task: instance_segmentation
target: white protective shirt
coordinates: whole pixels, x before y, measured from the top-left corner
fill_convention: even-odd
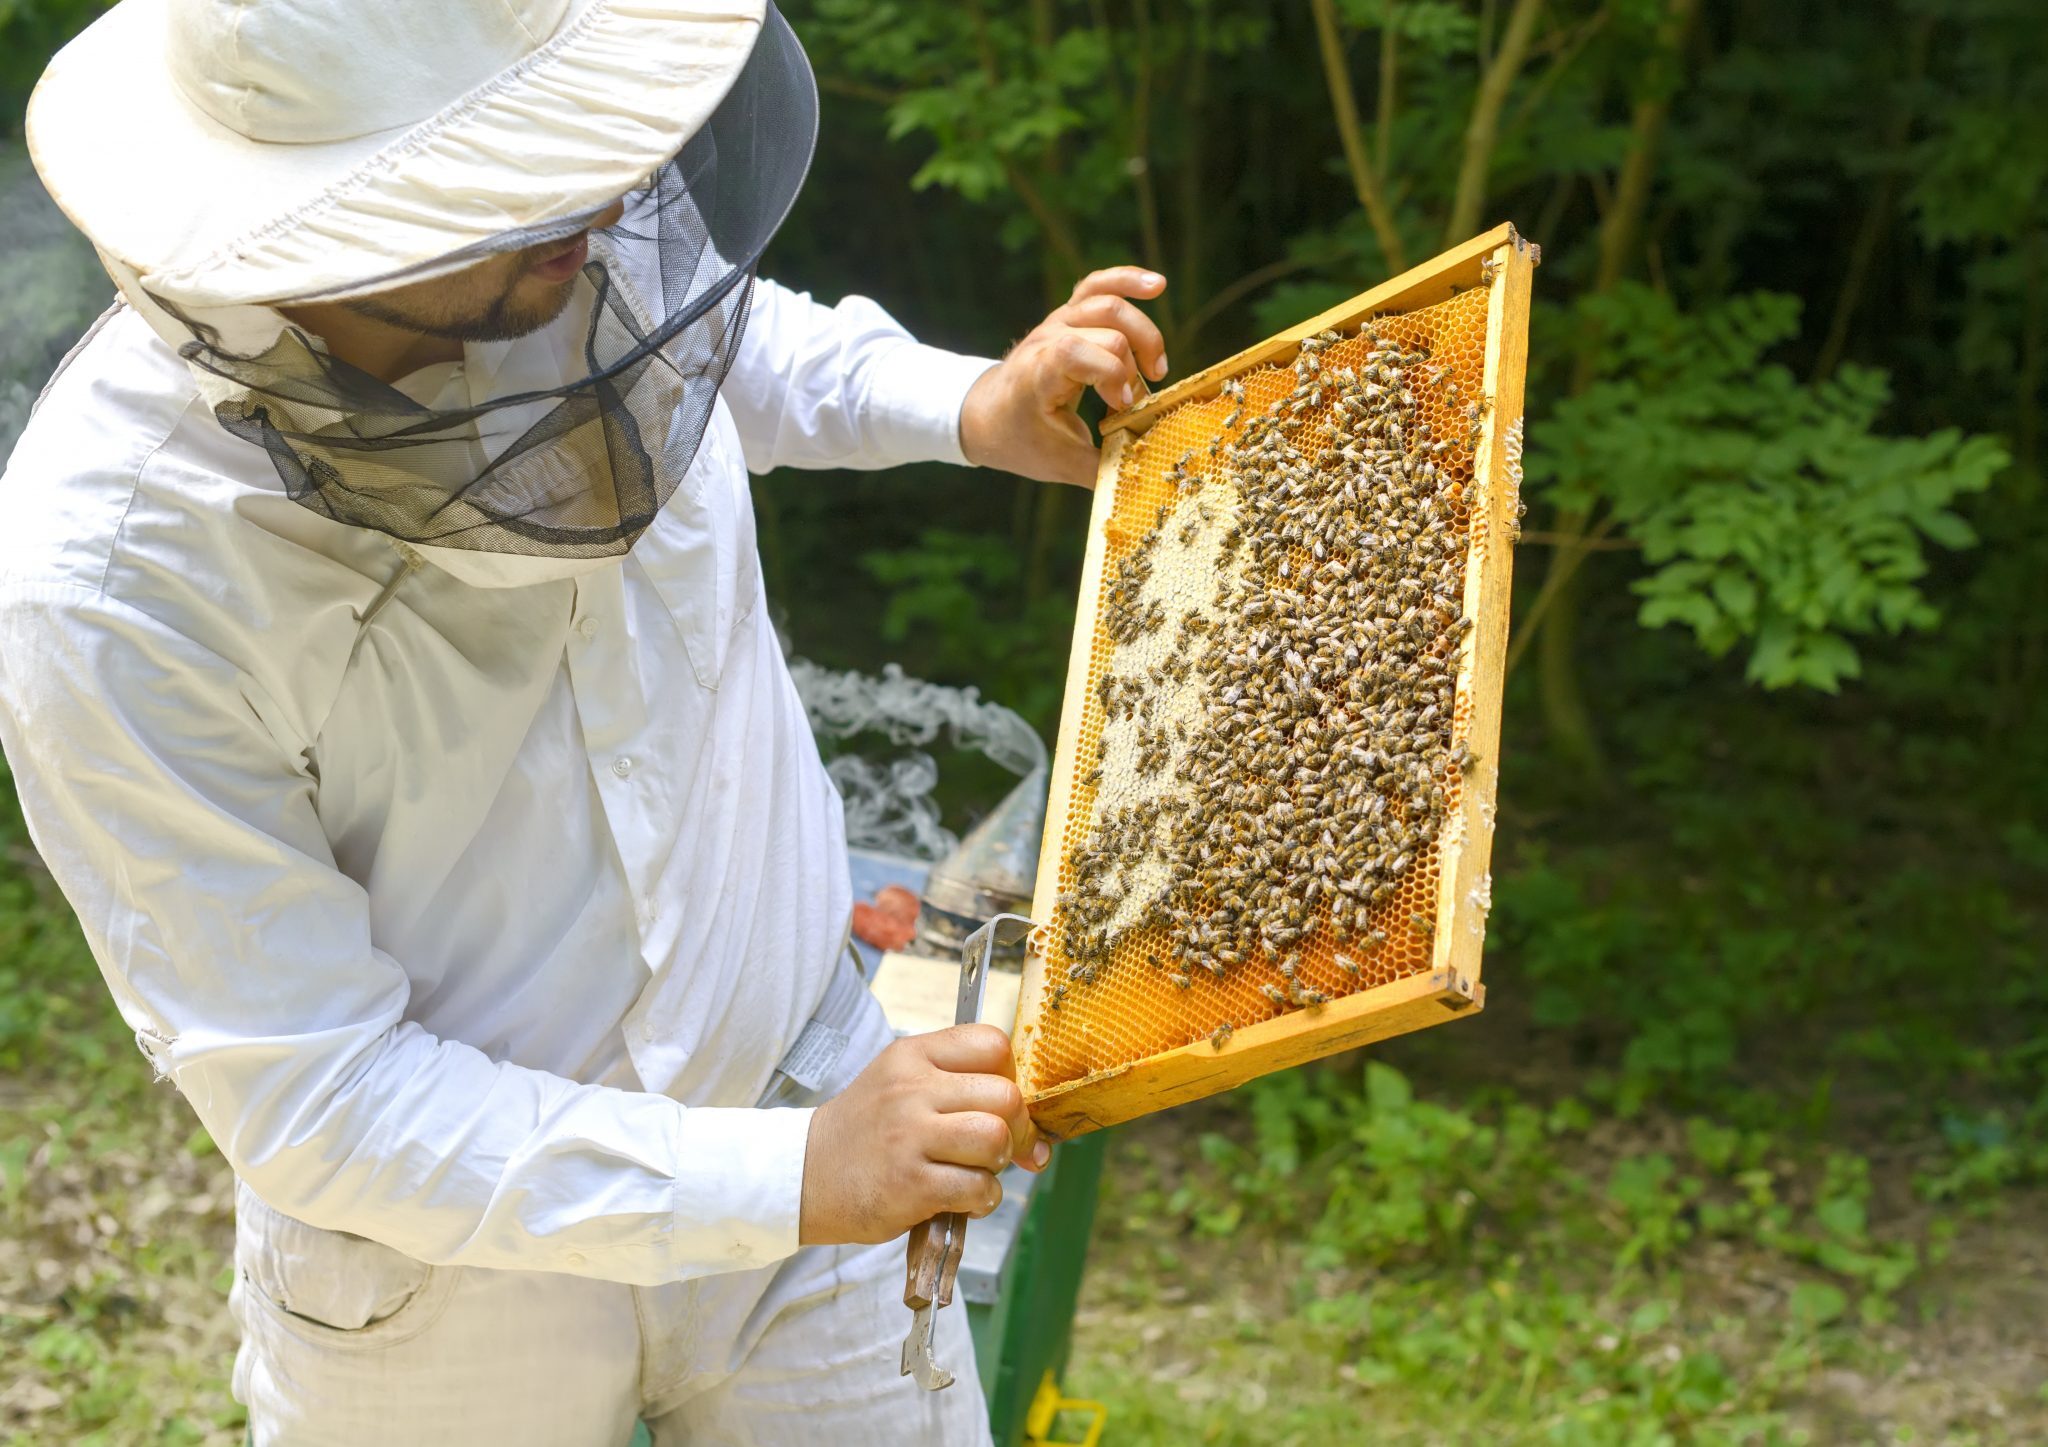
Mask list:
[[[831,309],[762,281],[740,352],[686,480],[628,556],[569,577],[484,588],[289,500],[262,450],[229,436],[198,398],[188,369],[132,310],[115,310],[55,380],[0,480],[0,733],[35,844],[76,910],[124,1019],[258,1196],[301,1222],[369,1237],[428,1262],[572,1273],[646,1285],[773,1261],[795,1250],[809,1110],[750,1108],[827,987],[851,907],[840,813],[765,611],[746,472],[782,467],[872,467],[961,456],[957,421],[967,387],[990,363],[918,345],[874,303],[854,297]],[[489,369],[503,350],[472,346],[458,368]]]

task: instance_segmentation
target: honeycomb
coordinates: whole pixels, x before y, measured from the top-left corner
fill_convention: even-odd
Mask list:
[[[1332,919],[1332,894],[1323,893],[1295,939],[1203,971],[1188,967],[1174,930],[1146,917],[1145,902],[1167,885],[1158,851],[1113,823],[1184,790],[1186,750],[1205,748],[1205,682],[1171,675],[1170,654],[1191,628],[1220,638],[1247,633],[1253,625],[1220,607],[1233,570],[1246,566],[1227,539],[1247,508],[1224,478],[1217,449],[1242,438],[1255,418],[1283,403],[1298,385],[1292,361],[1240,372],[1225,395],[1175,406],[1127,444],[1116,473],[1076,751],[1066,767],[1072,781],[1060,843],[1059,900],[1041,943],[1045,961],[1028,1089],[1034,1094],[1200,1040],[1222,1041],[1234,1030],[1426,971],[1432,966],[1437,892],[1447,851],[1456,850],[1465,776],[1456,766],[1438,770],[1445,825],[1386,882],[1392,892],[1347,920]],[[1486,513],[1473,494],[1477,429],[1467,400],[1482,397],[1489,289],[1481,285],[1429,307],[1374,319],[1364,331],[1329,342],[1318,355],[1325,369],[1362,368],[1373,348],[1391,344],[1426,354],[1429,365],[1413,373],[1414,415],[1450,444],[1438,460],[1444,508],[1434,525],[1463,538],[1463,576],[1469,579],[1487,547]],[[1083,957],[1062,925],[1082,882],[1082,861],[1089,862],[1090,886],[1119,898],[1103,950]],[[1338,427],[1326,402],[1307,412],[1294,444],[1307,456],[1326,450]],[[1458,748],[1469,730],[1472,703],[1459,686],[1450,706],[1447,742]],[[1108,702],[1133,687],[1151,695],[1141,723]],[[1462,646],[1443,639],[1431,645],[1463,683]],[[1304,541],[1288,551],[1297,569],[1310,565]],[[1150,611],[1149,627],[1133,627],[1133,611]],[[1104,830],[1123,847],[1104,851]]]

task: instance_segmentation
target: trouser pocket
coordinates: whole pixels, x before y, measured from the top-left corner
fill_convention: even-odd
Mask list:
[[[246,1184],[237,1181],[236,1264],[248,1309],[261,1312],[297,1335],[332,1347],[368,1349],[404,1339],[425,1328],[444,1304],[455,1273],[417,1260],[394,1249],[361,1236],[309,1226],[269,1207]]]

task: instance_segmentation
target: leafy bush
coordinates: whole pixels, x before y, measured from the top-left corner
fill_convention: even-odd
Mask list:
[[[1826,380],[1803,384],[1769,354],[1798,333],[1799,300],[1789,296],[1753,292],[1686,315],[1666,295],[1629,285],[1581,304],[1588,346],[1600,357],[1601,380],[1557,405],[1529,456],[1529,472],[1562,508],[1586,513],[1602,503],[1641,546],[1650,574],[1636,583],[1644,626],[1683,625],[1715,656],[1751,644],[1747,677],[1769,688],[1799,684],[1831,691],[1861,670],[1852,636],[1934,626],[1939,614],[1922,589],[1925,542],[1958,549],[1975,543],[1975,532],[1950,506],[1963,494],[1982,491],[2011,460],[1999,443],[1950,428],[1920,437],[1885,437],[1872,431],[1890,398],[1886,377],[1874,368],[1845,367]]]

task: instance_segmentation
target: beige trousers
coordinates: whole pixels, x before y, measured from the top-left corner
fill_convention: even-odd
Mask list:
[[[247,1406],[256,1447],[627,1447],[637,1418],[647,1420],[660,1447],[986,1447],[990,1440],[963,1303],[940,1312],[935,1353],[959,1378],[948,1390],[928,1394],[898,1372],[900,1344],[910,1318],[901,1301],[903,1245],[806,1248],[779,1265],[644,1289],[556,1274],[430,1267],[369,1241],[308,1228],[265,1207],[244,1188],[238,1196],[237,1269],[230,1305],[244,1333],[234,1372],[234,1395]]]

